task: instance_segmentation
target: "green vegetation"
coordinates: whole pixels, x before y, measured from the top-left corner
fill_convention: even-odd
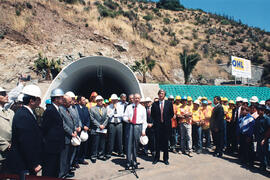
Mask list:
[[[176,11],[180,11],[184,10],[184,6],[180,4],[180,1],[178,0],[160,0],[157,4],[157,8],[171,10]]]
[[[166,24],[170,24],[170,19],[166,17],[166,18],[163,19],[163,22]]]
[[[189,79],[192,72],[196,65],[201,59],[200,55],[197,53],[192,54],[188,54],[188,52],[185,48],[183,52],[179,54],[180,62],[182,66],[182,69],[184,73],[185,84],[188,84],[189,83]]]
[[[156,64],[156,61],[150,58],[150,57],[146,57],[148,58],[143,59],[140,61],[135,61],[135,65],[131,66],[131,68],[134,72],[138,72],[142,74],[143,78],[143,83],[146,83],[146,74],[148,71],[152,71]]]
[[[147,16],[143,16],[143,20],[144,19],[147,21],[151,21],[153,19],[153,15],[149,14],[145,15]]]

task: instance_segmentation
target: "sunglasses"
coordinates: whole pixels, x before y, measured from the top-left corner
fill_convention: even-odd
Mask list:
[[[4,91],[2,92],[0,92],[0,96],[4,96],[4,97],[8,94]]]

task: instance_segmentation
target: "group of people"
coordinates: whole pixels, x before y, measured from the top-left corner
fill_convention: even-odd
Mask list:
[[[257,97],[252,97],[249,104],[245,99],[238,97],[235,102],[224,97],[214,96],[214,105],[205,97],[200,97],[194,102],[191,97],[181,96],[174,97],[170,96],[166,99],[166,92],[161,89],[153,102],[148,96],[145,100],[139,93],[130,94],[127,102],[127,95],[123,93],[119,97],[115,94],[111,95],[109,101],[96,93],[92,92],[89,100],[82,96],[77,96],[71,91],[66,92],[58,88],[51,91],[50,99],[46,100],[46,109],[40,108],[41,98],[41,92],[39,87],[35,85],[28,85],[20,88],[18,99],[11,103],[6,90],[0,87],[0,171],[18,174],[27,173],[35,175],[42,170],[42,176],[68,178],[74,176],[74,171],[81,166],[89,163],[84,159],[89,158],[93,164],[98,160],[106,161],[114,155],[121,157],[126,157],[126,169],[138,168],[137,155],[139,149],[146,155],[151,154],[153,158],[153,164],[160,162],[160,152],[163,151],[163,163],[169,166],[169,150],[175,153],[185,154],[192,157],[192,152],[202,153],[203,147],[207,150],[211,147],[211,138],[215,147],[214,156],[222,157],[224,151],[231,153],[239,152],[239,157],[242,162],[252,166],[256,155],[260,159],[261,170],[265,170],[269,162],[270,112],[270,99],[260,104]],[[253,142],[257,142],[256,154],[254,152]]]

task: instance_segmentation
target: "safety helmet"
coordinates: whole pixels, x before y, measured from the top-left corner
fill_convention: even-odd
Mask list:
[[[200,104],[200,100],[196,99],[198,100],[195,100],[193,104],[201,105]]]
[[[141,136],[140,139],[140,143],[143,145],[147,145],[149,140],[147,136]]]
[[[265,101],[264,100],[260,101],[259,105],[260,104],[261,105],[265,105]]]
[[[236,102],[242,102],[243,101],[242,97],[237,97],[236,100]]]
[[[182,96],[181,99],[183,100],[187,100],[187,97],[186,96]]]
[[[45,102],[45,104],[52,104],[51,101],[51,99],[47,99]]]
[[[17,96],[17,101],[22,102],[23,102],[23,100],[24,94],[19,94],[18,98]]]
[[[103,97],[99,95],[95,98],[96,101],[101,100],[103,100]]]
[[[79,146],[81,144],[81,140],[79,136],[75,136],[77,137],[72,137],[71,142],[72,145],[75,146]]]
[[[208,105],[208,101],[207,100],[203,100],[202,103],[203,104],[204,104]]]
[[[235,104],[235,103],[232,99],[231,101],[230,99],[229,104]]]
[[[146,97],[145,102],[152,102],[151,98],[150,97]]]
[[[6,90],[4,88],[0,87],[0,92],[6,92]]]
[[[118,100],[118,96],[116,94],[112,94],[111,96],[111,100]]]
[[[250,100],[251,103],[257,103],[259,100],[257,96],[252,96]]]
[[[23,94],[35,97],[37,97],[41,98],[41,91],[39,87],[37,85],[31,84],[32,85],[28,85],[23,88],[22,92]]]
[[[188,96],[187,99],[187,101],[192,101],[193,100],[191,96]]]
[[[173,99],[174,101],[174,97],[175,96],[171,95],[167,98],[169,99]]]
[[[248,103],[248,99],[247,98],[243,98],[242,100],[244,103]]]
[[[71,91],[69,91],[64,94],[67,95],[71,97],[71,98],[75,98],[75,94]]]
[[[88,133],[87,132],[83,130],[80,135],[81,142],[84,142],[88,140]]]
[[[145,102],[145,99],[142,97],[140,100],[141,103]]]
[[[106,104],[110,102],[108,101],[110,100],[106,99],[104,101]]]
[[[98,96],[97,92],[92,92],[91,95],[91,97],[95,97]]]
[[[51,97],[57,97],[64,96],[64,91],[62,89],[58,88],[54,89],[51,91]]]
[[[176,96],[176,100],[181,100],[181,97],[180,96]]]

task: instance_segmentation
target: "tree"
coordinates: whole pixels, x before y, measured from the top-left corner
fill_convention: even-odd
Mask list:
[[[184,9],[184,6],[180,4],[180,1],[178,0],[160,0],[157,4],[157,8],[161,8],[175,11],[179,11]]]
[[[146,57],[148,58],[143,59],[140,61],[135,61],[135,65],[131,66],[131,68],[134,72],[138,72],[142,74],[143,78],[143,83],[146,83],[146,74],[148,71],[152,71],[156,63],[154,59],[153,61],[150,57]]]
[[[185,84],[188,84],[191,72],[192,72],[196,65],[201,59],[200,55],[197,53],[193,54],[189,54],[188,56],[188,53],[186,49],[184,49],[183,53],[181,53],[179,54],[180,62],[182,66],[182,69],[184,73]]]
[[[265,65],[264,63],[264,68],[263,73],[261,79],[262,85],[269,84],[270,84],[270,63],[266,63]]]

